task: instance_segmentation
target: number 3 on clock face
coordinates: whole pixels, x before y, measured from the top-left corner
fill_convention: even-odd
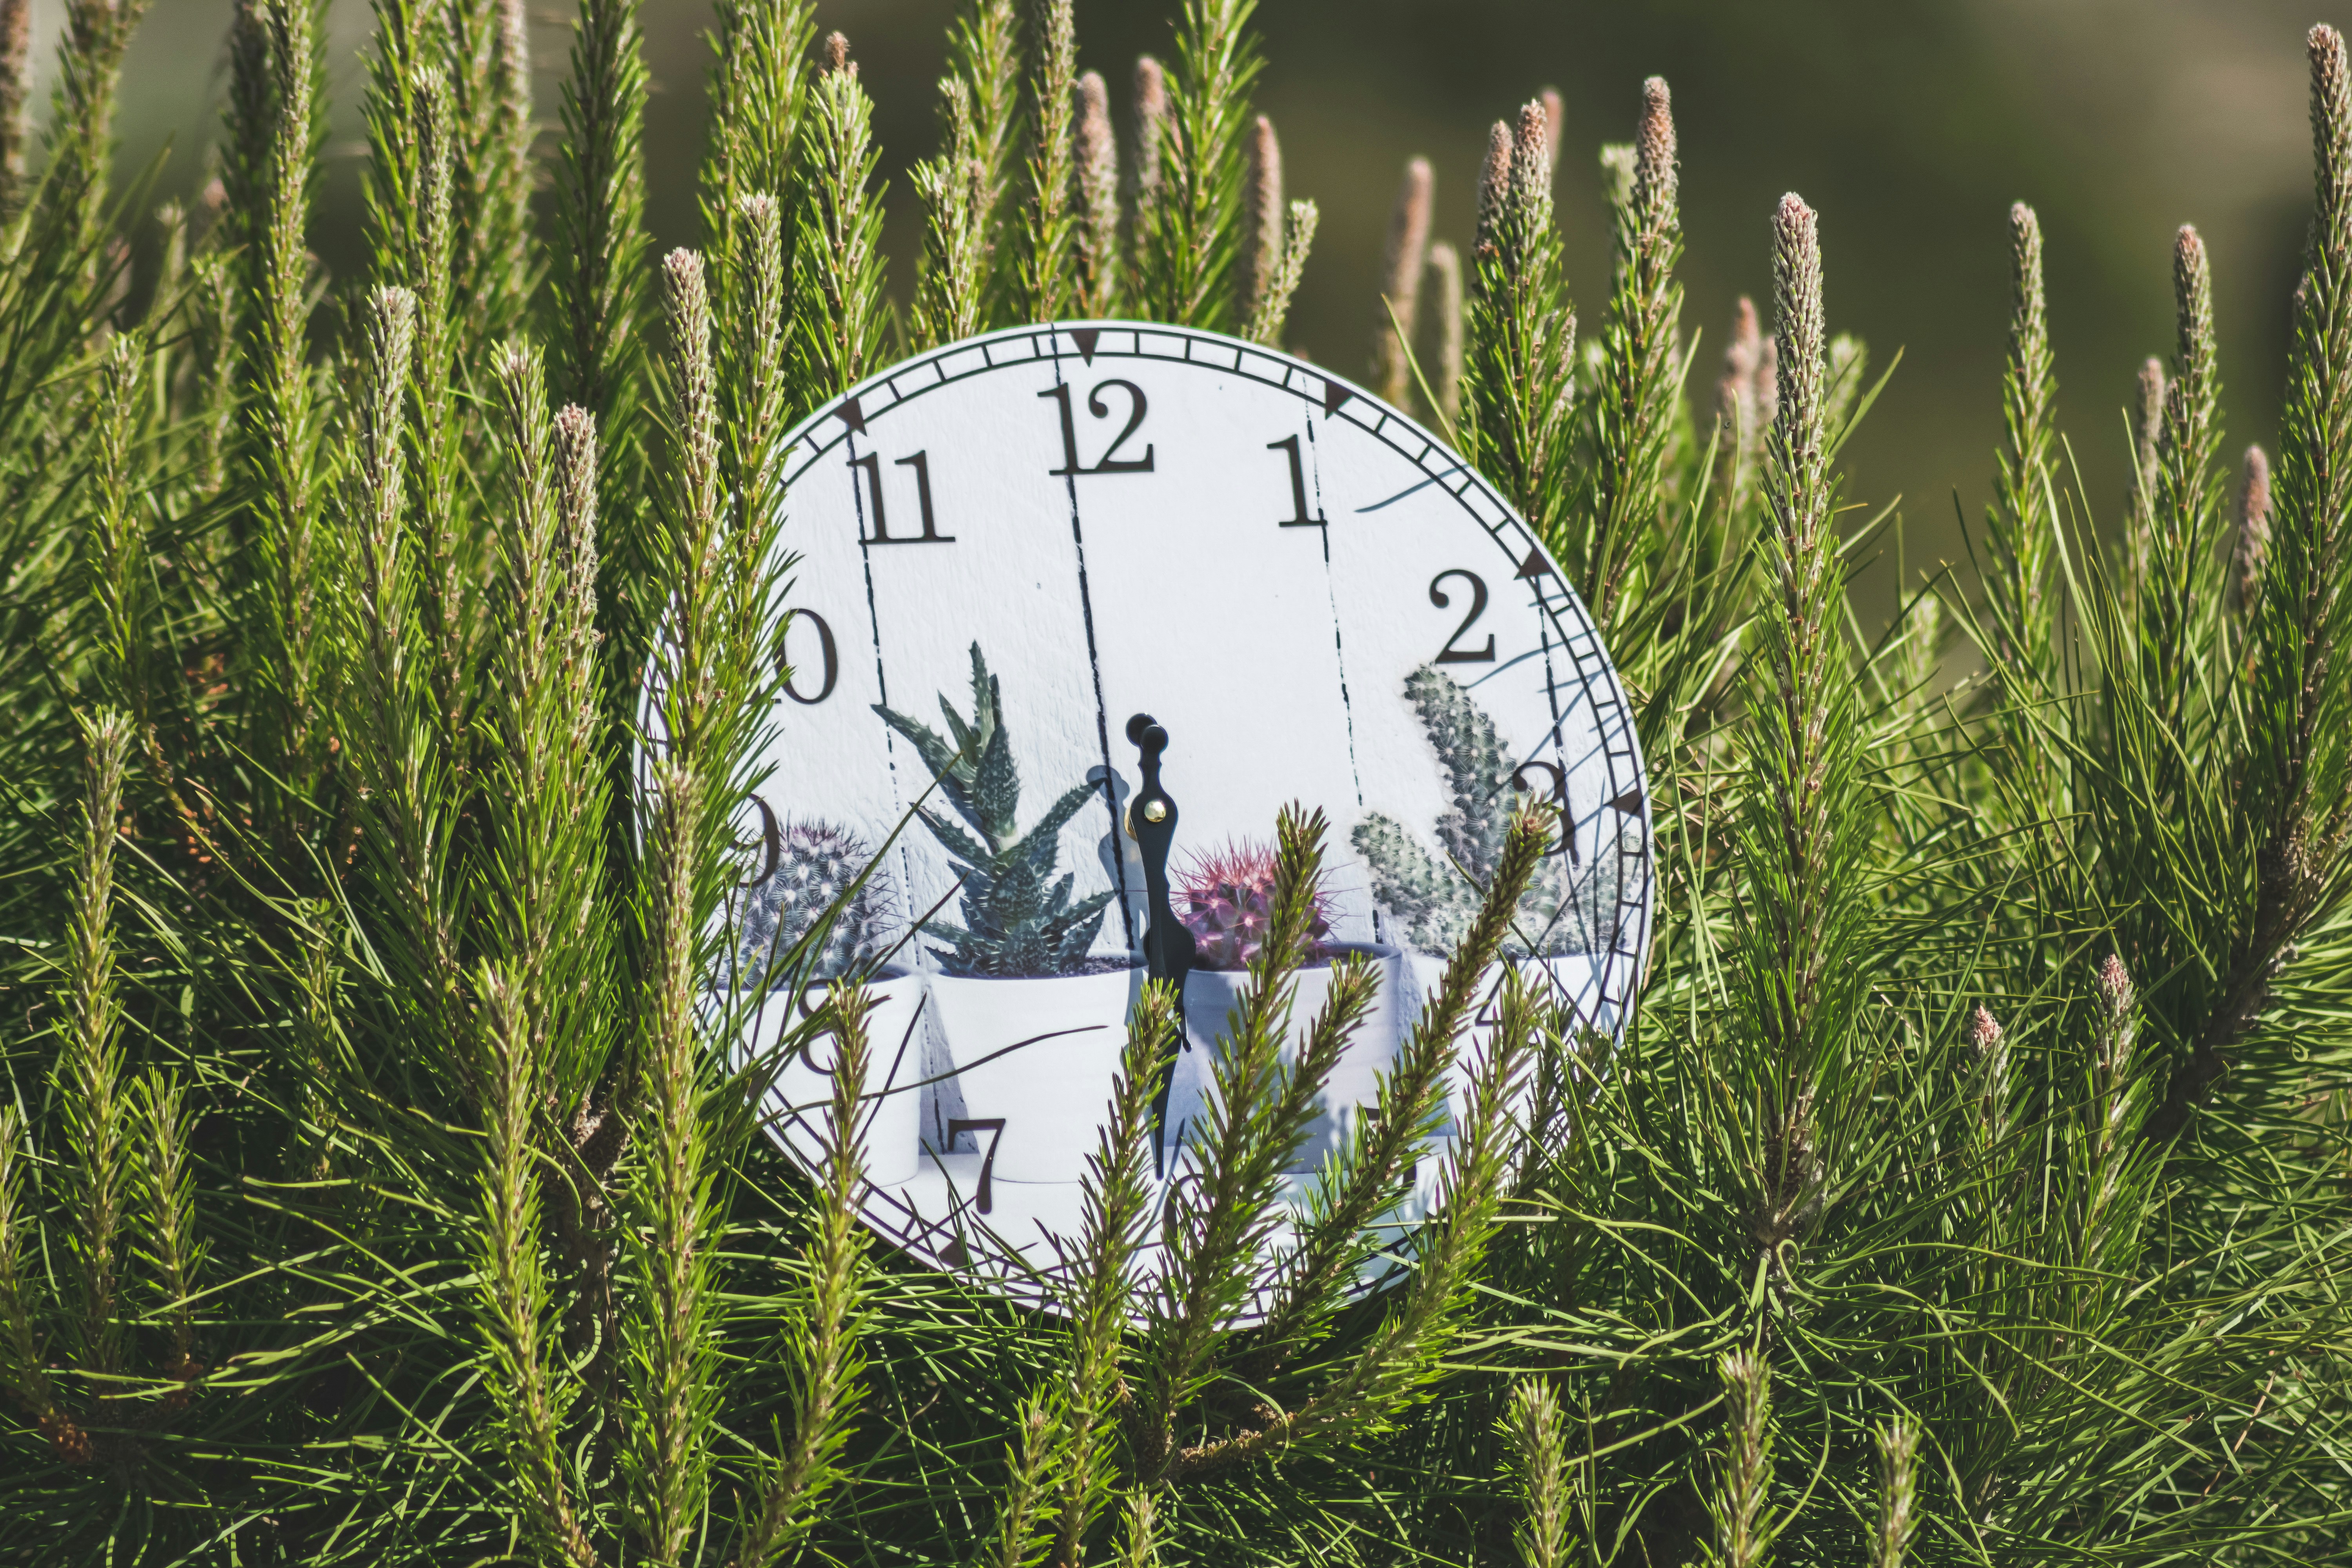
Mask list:
[[[1023,828],[1072,786],[1093,781],[1098,795],[1060,828],[1054,874],[1072,878],[1071,899],[1110,895],[1095,952],[1107,960],[1135,952],[1142,936],[1142,881],[1114,813],[1139,780],[1122,731],[1130,713],[1150,712],[1171,737],[1163,776],[1182,807],[1176,856],[1270,837],[1277,810],[1293,800],[1325,812],[1337,940],[1421,947],[1426,939],[1380,902],[1360,831],[1375,819],[1395,826],[1439,863],[1438,826],[1466,786],[1448,759],[1479,752],[1486,802],[1531,791],[1560,806],[1570,833],[1554,865],[1597,891],[1580,950],[1562,959],[1589,1023],[1617,1026],[1646,951],[1650,899],[1646,795],[1626,701],[1583,610],[1522,522],[1437,440],[1403,416],[1313,366],[1217,335],[1129,322],[1023,329],[951,345],[893,368],[812,417],[788,439],[780,549],[796,557],[779,604],[788,671],[764,794],[787,822],[825,821],[880,846],[931,781],[919,756],[875,714],[876,704],[929,720],[942,700],[969,716],[973,644],[996,681],[1021,785]],[[1018,1118],[988,1134],[990,1225],[1007,1233],[1076,1223],[1080,1160],[1055,1179],[1030,1180]],[[899,920],[958,917],[956,871],[930,834],[900,834],[886,868]],[[919,1253],[948,1258],[940,1208],[977,1198],[932,1191],[943,1160],[930,1157],[924,1173],[876,1197],[868,1216]],[[964,1101],[934,1042],[919,1089],[927,1150],[976,1163],[975,1124],[1003,1112]]]

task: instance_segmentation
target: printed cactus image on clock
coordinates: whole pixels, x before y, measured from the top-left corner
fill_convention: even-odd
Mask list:
[[[1045,976],[1082,972],[1114,894],[1107,891],[1072,900],[1073,875],[1055,876],[1060,829],[1100,793],[1086,782],[1071,786],[1024,832],[1019,827],[1020,780],[1013,759],[999,678],[990,672],[977,641],[971,647],[973,717],[967,722],[941,694],[939,703],[952,740],[882,704],[874,709],[891,728],[911,743],[938,779],[938,788],[969,833],[927,805],[918,808],[923,823],[951,857],[961,881],[962,926],[934,920],[924,928],[950,944],[930,950],[949,974],[999,977]]]
[[[744,903],[737,961],[742,984],[760,989],[771,968],[794,970],[809,980],[836,978],[871,969],[882,962],[896,935],[895,892],[887,868],[875,864],[872,849],[855,833],[830,822],[812,820],[783,825],[776,833],[773,867],[750,889]]]
[[[1449,805],[1434,825],[1434,853],[1417,835],[1388,816],[1372,812],[1353,830],[1352,840],[1370,870],[1374,896],[1402,923],[1407,941],[1425,953],[1449,955],[1465,937],[1498,863],[1527,765],[1461,684],[1435,667],[1425,664],[1410,674],[1404,686],[1445,778]],[[1610,946],[1623,878],[1619,847],[1612,842],[1585,866],[1574,865],[1567,854],[1549,858],[1529,886],[1506,951],[1518,957],[1597,952]]]
[[[1236,840],[1195,855],[1177,873],[1176,915],[1195,938],[1197,966],[1214,971],[1243,971],[1259,956],[1273,921],[1277,863],[1273,847],[1262,842]],[[1300,962],[1310,964],[1326,961],[1336,901],[1323,880],[1318,879],[1309,910]]]

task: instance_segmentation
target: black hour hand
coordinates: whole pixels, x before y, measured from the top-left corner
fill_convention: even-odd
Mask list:
[[[1141,851],[1146,880],[1148,925],[1142,943],[1149,976],[1172,985],[1181,1018],[1185,977],[1196,961],[1197,948],[1193,935],[1176,916],[1171,904],[1167,864],[1178,818],[1177,805],[1160,783],[1160,758],[1169,743],[1168,732],[1146,713],[1133,715],[1126,726],[1127,738],[1139,749],[1142,785],[1129,804],[1127,829]],[[1167,1107],[1172,1083],[1173,1058],[1170,1058],[1153,1100],[1155,1165],[1165,1171]]]

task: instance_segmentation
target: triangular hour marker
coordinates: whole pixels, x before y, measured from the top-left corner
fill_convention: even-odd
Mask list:
[[[1643,795],[1641,788],[1637,787],[1627,791],[1609,802],[1610,805],[1622,814],[1630,816],[1638,815],[1643,807]]]
[[[1529,552],[1516,574],[1518,579],[1532,581],[1547,575],[1554,575],[1553,569],[1544,557],[1540,548],[1531,546]]]
[[[969,1267],[971,1262],[970,1255],[961,1239],[958,1237],[950,1239],[948,1245],[940,1254],[941,1261],[952,1268],[961,1268]]]
[[[1351,391],[1338,382],[1327,379],[1323,403],[1325,414],[1328,417],[1336,414],[1337,410],[1352,396]]]
[[[845,400],[837,412],[848,429],[859,434],[868,433],[858,397],[852,396]]]
[[[1090,365],[1098,342],[1100,330],[1096,328],[1076,328],[1071,330],[1069,335],[1080,353],[1083,362]]]

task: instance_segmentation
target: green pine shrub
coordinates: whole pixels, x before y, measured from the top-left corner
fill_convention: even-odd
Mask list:
[[[150,211],[145,177],[111,182],[110,120],[138,5],[71,0],[47,120],[30,120],[29,5],[0,4],[0,1562],[371,1564],[1496,1562],[1532,1567],[2339,1561],[2352,1534],[2352,75],[2341,37],[2310,34],[2315,195],[2282,416],[2269,446],[2228,461],[2212,268],[2183,229],[2176,342],[2132,412],[2134,493],[2107,519],[2074,481],[2034,214],[2011,210],[2013,300],[1992,500],[1972,569],[1914,584],[1895,626],[1865,635],[1844,582],[1892,520],[1851,509],[1835,466],[1878,386],[1858,342],[1832,334],[1814,214],[1791,195],[1756,234],[1768,310],[1742,301],[1710,388],[1675,273],[1683,247],[1671,99],[1654,79],[1603,153],[1614,262],[1580,331],[1552,198],[1558,100],[1495,126],[1466,251],[1433,234],[1433,176],[1409,164],[1382,265],[1373,384],[1441,427],[1538,528],[1621,662],[1650,762],[1656,939],[1621,1044],[1596,1041],[1513,975],[1438,1148],[1482,973],[1617,891],[1585,888],[1458,692],[1416,678],[1455,805],[1435,824],[1374,824],[1360,846],[1393,912],[1452,952],[1444,983],[1301,1207],[1281,1174],[1374,1000],[1373,971],[1337,958],[1302,1037],[1294,966],[1310,944],[1328,825],[1286,814],[1252,978],[1195,1140],[1196,1180],[1151,1210],[1151,1100],[1181,1036],[1175,997],[1149,989],[1048,1314],[1015,1307],[875,1247],[856,1219],[858,1098],[873,1068],[855,981],[904,931],[877,929],[866,847],[797,840],[772,909],[743,920],[748,798],[781,679],[772,623],[776,436],[900,351],[1051,314],[1118,310],[1277,341],[1315,235],[1252,104],[1252,0],[1181,0],[1167,63],[1084,70],[1069,0],[965,0],[950,37],[902,318],[886,292],[870,88],[805,0],[719,0],[698,248],[656,256],[645,223],[643,44],[635,0],[582,0],[557,101],[534,106],[520,0],[378,0],[363,82],[366,266],[330,278],[313,249],[331,70],[319,12],[297,0],[239,0],[226,48],[215,185]],[[1063,804],[1022,831],[998,694],[975,649],[975,710],[945,737],[889,716],[942,776],[928,823],[978,876],[942,936],[974,973],[1034,972],[1084,952],[1104,911],[1054,877]],[[761,1135],[766,1085],[821,1033],[839,1065],[813,1173]],[[736,1044],[763,989],[837,980],[759,1061]],[[1409,1234],[1376,1224],[1437,1160],[1448,1202]]]

